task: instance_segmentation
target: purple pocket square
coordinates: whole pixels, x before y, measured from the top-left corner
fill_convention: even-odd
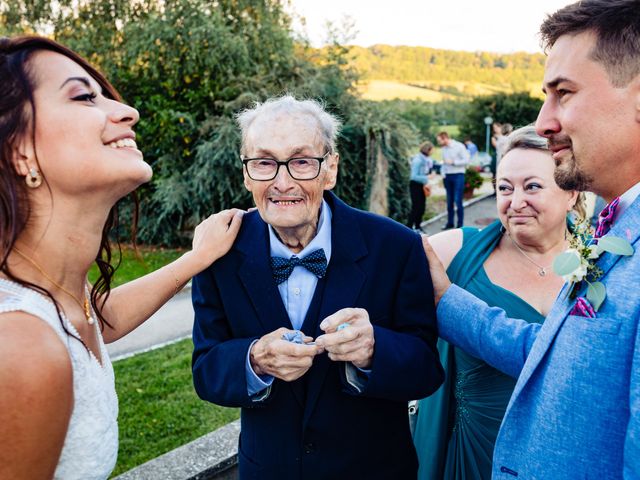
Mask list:
[[[596,313],[589,301],[583,297],[578,297],[577,301],[569,313],[569,315],[580,316],[590,318],[596,318]]]

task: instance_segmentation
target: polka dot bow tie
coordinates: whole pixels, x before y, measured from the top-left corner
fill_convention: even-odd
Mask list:
[[[294,256],[289,259],[282,257],[271,257],[271,265],[276,283],[280,284],[287,280],[296,266],[302,266],[321,279],[325,275],[327,267],[327,260],[323,249],[318,249],[301,258]]]

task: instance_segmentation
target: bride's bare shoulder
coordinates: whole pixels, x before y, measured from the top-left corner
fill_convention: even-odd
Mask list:
[[[46,322],[35,316],[22,312],[0,313],[0,428],[3,433],[0,437],[0,478],[51,478],[57,464],[68,426],[73,406],[73,377],[70,357],[65,346],[54,330]]]

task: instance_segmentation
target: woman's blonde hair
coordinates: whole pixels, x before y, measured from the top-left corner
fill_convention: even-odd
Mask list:
[[[516,149],[528,149],[539,150],[549,152],[548,143],[547,139],[538,135],[533,125],[529,125],[517,129],[508,135],[502,158],[504,158],[509,151]],[[586,211],[585,194],[579,191],[575,204],[572,209],[573,212],[576,217],[582,219],[586,219]]]

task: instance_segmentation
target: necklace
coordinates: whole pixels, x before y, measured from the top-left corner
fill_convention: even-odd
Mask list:
[[[528,256],[508,233],[507,234],[507,235],[513,244],[516,248],[526,259],[537,267],[538,267],[538,275],[542,277],[546,276],[547,272],[547,271],[550,267],[550,265],[546,267],[543,266],[534,261],[531,257]]]
[[[95,321],[91,313],[90,303],[89,302],[85,291],[84,297],[84,301],[82,302],[72,293],[53,279],[32,259],[27,256],[14,246],[13,251],[26,260],[32,265],[51,283],[69,296],[80,306],[84,313],[86,320],[89,325],[93,325]]]

